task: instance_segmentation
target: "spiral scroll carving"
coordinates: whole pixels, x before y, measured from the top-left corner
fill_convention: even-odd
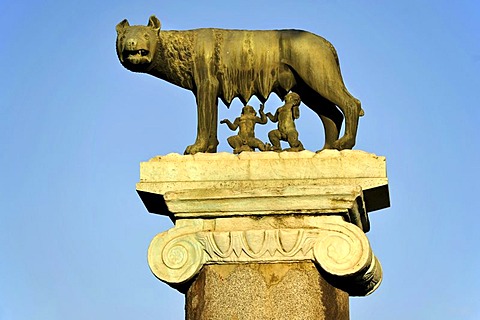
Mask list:
[[[318,239],[314,247],[314,257],[318,264],[327,272],[336,276],[350,276],[360,272],[369,266],[372,259],[372,255],[368,240],[362,231],[353,225],[345,225],[340,228],[332,225],[329,229],[327,235]]]
[[[247,263],[265,263],[305,261],[310,260],[316,263],[328,274],[348,285],[343,289],[353,295],[364,295],[373,292],[378,286],[381,280],[381,267],[372,253],[368,240],[363,232],[353,224],[339,222],[335,223],[326,223],[316,228],[305,229],[301,228],[254,230],[218,231],[204,231],[197,229],[185,227],[171,230],[158,235],[153,239],[149,248],[148,258],[151,271],[162,281],[172,284],[179,284],[187,282],[197,274],[204,264]]]
[[[368,269],[364,273],[357,276],[354,282],[358,284],[355,289],[357,290],[353,292],[352,291],[351,295],[361,296],[365,296],[370,294],[376,290],[380,286],[382,279],[382,274],[383,274],[381,265],[377,258],[373,255],[372,261]]]
[[[161,280],[170,283],[183,283],[191,279],[201,268],[205,262],[203,246],[195,239],[195,234],[186,234],[175,236],[171,231],[157,235],[153,240],[149,248],[148,258],[150,267],[155,276]]]

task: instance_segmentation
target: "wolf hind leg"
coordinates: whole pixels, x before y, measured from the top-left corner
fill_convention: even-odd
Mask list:
[[[323,124],[325,136],[325,142],[323,147],[320,151],[324,149],[330,149],[334,148],[334,143],[338,140],[344,118],[342,112],[338,109],[334,103],[326,99],[317,92],[305,85],[301,88],[297,88],[297,93],[300,95],[302,102],[319,116]]]

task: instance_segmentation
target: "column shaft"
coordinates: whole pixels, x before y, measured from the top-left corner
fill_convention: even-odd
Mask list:
[[[270,320],[295,319],[308,320],[312,319],[337,320],[349,320],[349,302],[347,293],[334,287],[324,280],[314,264],[310,262],[262,264],[257,263],[218,265],[205,265],[189,289],[186,296],[186,320],[222,320],[229,319],[256,320],[261,319]]]

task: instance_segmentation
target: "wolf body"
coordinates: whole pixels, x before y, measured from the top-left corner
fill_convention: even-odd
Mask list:
[[[126,19],[117,25],[117,54],[122,65],[133,72],[147,73],[193,92],[196,98],[198,123],[196,141],[185,150],[186,155],[201,152],[215,152],[218,144],[217,135],[218,97],[228,106],[237,96],[245,105],[254,94],[261,102],[265,102],[272,92],[276,94],[283,100],[289,91],[294,91],[300,95],[302,102],[318,114],[323,123],[325,131],[325,149],[334,148],[339,150],[352,148],[355,143],[359,116],[363,113],[359,101],[350,94],[344,85],[336,51],[332,44],[323,38],[309,32],[298,30],[233,30],[209,28],[180,31],[161,31],[160,21],[152,15],[147,26],[130,26]],[[344,116],[346,124],[344,136],[339,139],[339,135]]]

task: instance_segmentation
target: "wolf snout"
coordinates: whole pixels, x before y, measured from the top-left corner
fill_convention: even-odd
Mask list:
[[[137,41],[134,39],[127,39],[125,43],[125,48],[130,51],[132,51],[136,50],[137,45]]]

